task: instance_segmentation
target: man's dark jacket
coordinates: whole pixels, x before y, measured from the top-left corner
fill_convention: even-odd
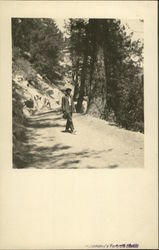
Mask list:
[[[71,106],[69,106],[69,99],[68,101],[69,96],[68,98],[65,94],[62,98],[62,109],[63,113],[69,113],[69,112],[73,113],[75,109],[74,102],[73,103],[73,98],[74,97],[70,96],[71,100]]]

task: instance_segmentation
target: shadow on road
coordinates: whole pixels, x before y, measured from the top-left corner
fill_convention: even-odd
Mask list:
[[[61,142],[60,143],[54,142],[54,136],[48,136],[44,133],[39,132],[37,129],[46,128],[47,132],[47,128],[64,127],[60,122],[62,118],[60,113],[57,111],[52,111],[39,115],[41,116],[36,116],[29,119],[27,123],[26,134],[26,138],[27,138],[22,150],[23,150],[22,157],[20,160],[15,160],[14,164],[15,168],[29,168],[31,167],[41,169],[49,168],[54,169],[76,169],[81,167],[82,160],[86,158],[91,159],[97,159],[102,157],[101,155],[113,150],[112,148],[105,150],[93,150],[87,149],[79,151],[74,152],[72,147]],[[91,169],[96,168],[100,168],[100,166],[93,166],[89,164],[87,167],[85,164],[85,168]],[[111,166],[105,166],[105,168],[115,168],[119,166],[113,165]],[[39,142],[43,142],[40,147]],[[55,114],[51,117],[51,113]],[[46,141],[46,146],[44,145]]]
[[[52,168],[65,169],[63,168],[71,169],[80,168],[80,164],[82,159],[84,158],[97,157],[100,152],[93,151],[89,150],[85,150],[77,152],[70,152],[68,151],[71,147],[67,145],[62,144],[55,144],[54,146],[48,147],[40,147],[35,144],[31,144],[27,145],[27,149],[23,154],[23,161],[18,164],[18,161],[17,164],[19,168],[22,168],[32,167],[39,168]]]
[[[54,114],[54,113],[59,114],[61,113],[61,109],[54,109],[56,110],[51,110],[46,112],[40,113],[38,113],[34,116],[43,116],[51,114],[51,113]]]
[[[59,121],[62,119],[61,112],[60,113],[57,109],[56,111],[52,111],[41,114],[37,116],[31,117],[33,118],[28,119],[27,123],[27,127],[34,128],[41,128],[58,127],[64,127]],[[56,117],[54,117],[54,115],[51,117],[50,118],[51,114],[55,114],[56,112]],[[49,117],[46,116],[50,115],[49,116]]]
[[[27,150],[24,153],[23,163],[21,163],[21,167],[18,168],[22,168],[33,167],[41,169],[47,168],[48,169],[74,169],[81,168],[81,161],[85,158],[92,158],[96,159],[101,157],[100,154],[105,151],[85,150],[84,150],[77,152],[69,152],[70,146],[66,145],[62,144],[55,144],[54,146],[48,147],[40,147],[35,144],[31,144],[27,146]],[[97,165],[91,166],[86,166],[86,168],[91,169],[99,168],[101,167]],[[111,165],[113,166],[108,166],[108,168],[114,168],[119,167],[116,165]]]

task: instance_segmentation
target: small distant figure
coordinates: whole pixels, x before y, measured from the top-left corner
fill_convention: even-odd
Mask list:
[[[73,123],[72,119],[72,115],[75,110],[75,108],[72,95],[71,94],[72,89],[71,88],[66,88],[65,93],[65,94],[62,98],[62,106],[63,118],[67,120],[66,125],[65,132],[69,132],[75,134],[74,126]]]

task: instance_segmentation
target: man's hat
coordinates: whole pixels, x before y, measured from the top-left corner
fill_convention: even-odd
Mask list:
[[[72,89],[68,87],[64,90],[67,91],[69,90],[72,91]]]

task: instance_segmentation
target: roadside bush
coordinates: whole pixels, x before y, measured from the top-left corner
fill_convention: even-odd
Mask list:
[[[116,114],[117,122],[121,126],[131,130],[137,131],[144,132],[144,105],[143,86],[143,81],[140,77],[136,77],[134,81],[130,84],[129,85],[127,89],[126,87],[120,92],[119,97],[119,101],[117,110]]]

